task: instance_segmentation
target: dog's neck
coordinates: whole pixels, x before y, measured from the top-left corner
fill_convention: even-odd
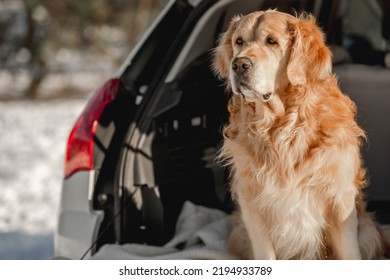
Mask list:
[[[266,102],[262,101],[266,107],[268,105],[270,109],[276,116],[280,118],[281,117],[285,114],[285,107],[278,93],[273,93],[271,97]]]
[[[279,93],[277,92],[270,94],[270,97],[266,100],[260,98],[254,101],[247,102],[244,97],[240,95],[240,102],[244,103],[246,108],[251,108],[249,114],[253,115],[254,120],[259,121],[264,118],[268,118],[271,114],[274,120],[282,118],[285,114],[285,106],[283,102]]]
[[[269,99],[265,100],[260,98],[250,102],[246,101],[244,95],[234,95],[231,104],[231,106],[236,108],[236,112],[244,110],[247,113],[241,116],[246,116],[244,121],[250,123],[250,130],[255,134],[270,133],[281,126],[287,128],[291,126],[286,123],[294,124],[300,117],[300,112],[305,111],[300,109],[302,105],[306,108],[306,103],[313,104],[316,100],[308,101],[309,96],[307,96],[309,89],[303,86],[295,87],[290,87],[290,86],[282,90],[277,91],[271,95]],[[301,104],[302,100],[306,100],[305,104]],[[311,110],[316,107],[310,106]]]

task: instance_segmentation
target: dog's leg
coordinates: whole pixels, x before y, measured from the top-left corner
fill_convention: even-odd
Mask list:
[[[354,207],[352,211],[347,218],[337,225],[331,226],[329,230],[330,236],[332,243],[334,252],[337,259],[350,260],[357,260],[362,258],[359,247],[358,236],[358,221],[357,212]]]
[[[252,251],[254,260],[255,259],[272,260],[276,259],[275,252],[263,219],[256,207],[251,207],[250,203],[241,203],[241,211],[242,219],[246,228],[251,244]]]
[[[366,204],[361,201],[358,204],[358,212],[359,230],[358,235],[359,245],[361,253],[363,259],[377,259],[383,257],[383,251],[385,243],[382,239],[381,235],[372,215],[365,211]]]

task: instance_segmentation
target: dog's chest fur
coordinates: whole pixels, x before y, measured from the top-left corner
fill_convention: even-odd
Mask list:
[[[289,156],[279,158],[279,162],[273,161],[276,157],[274,148],[262,147],[262,155],[261,159],[253,157],[251,153],[241,148],[241,156],[236,156],[234,169],[235,169],[234,181],[232,187],[233,194],[247,203],[255,203],[258,211],[264,214],[263,221],[266,225],[278,259],[315,259],[319,257],[323,240],[323,230],[325,226],[325,215],[323,211],[325,202],[320,196],[320,189],[325,182],[316,182],[315,175],[307,173],[303,170],[296,170],[299,163]],[[289,255],[279,255],[282,253]]]
[[[354,170],[348,170],[354,158],[348,158],[351,151],[333,146],[334,141],[325,135],[320,133],[316,124],[302,123],[298,113],[294,111],[286,112],[283,119],[279,119],[270,112],[262,112],[262,118],[254,118],[249,116],[256,114],[256,108],[248,108],[248,104],[242,103],[231,109],[230,123],[225,130],[225,140],[221,155],[227,160],[232,168],[232,193],[240,203],[253,204],[256,210],[261,214],[278,259],[317,259],[322,257],[324,242],[324,233],[328,222],[326,210],[330,207],[336,193],[354,191],[354,187],[349,184],[355,174]],[[337,163],[340,153],[345,153],[345,165]],[[348,172],[352,176],[341,180],[344,172]],[[336,182],[345,181],[346,186],[335,186]],[[269,125],[277,121],[281,124],[277,128]],[[247,113],[243,114],[244,109]]]

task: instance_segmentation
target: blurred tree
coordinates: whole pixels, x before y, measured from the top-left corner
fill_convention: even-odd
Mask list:
[[[110,57],[116,64],[121,62],[129,50],[169,0],[63,0],[59,1],[39,0],[0,0],[0,58],[2,62],[0,67],[14,73],[26,69],[30,74],[30,82],[26,90],[26,96],[33,98],[38,97],[40,86],[47,74],[56,71],[66,71],[64,64],[67,59],[57,59],[68,50],[75,50],[87,52],[94,52]],[[78,67],[87,67],[80,60]]]
[[[38,91],[39,86],[43,80],[47,72],[46,63],[44,58],[42,54],[42,49],[43,47],[42,40],[44,40],[45,29],[44,19],[37,16],[33,17],[34,9],[42,1],[38,0],[23,0],[26,16],[26,23],[27,29],[26,34],[21,47],[27,50],[30,56],[28,68],[31,73],[31,80],[26,92],[27,96],[33,98],[37,97]]]

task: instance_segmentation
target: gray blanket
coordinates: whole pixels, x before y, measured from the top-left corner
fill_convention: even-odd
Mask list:
[[[104,245],[91,259],[109,260],[130,259],[190,259],[194,260],[199,259],[205,260],[210,259],[220,260],[227,259],[234,259],[234,256],[229,255],[227,243],[231,225],[229,216],[220,210],[208,208],[196,205],[190,202],[185,202],[177,222],[175,234],[171,241],[161,247],[138,244],[113,245],[113,244]],[[381,225],[380,228],[383,236],[390,244],[390,225]]]
[[[213,259],[219,260],[226,259],[234,259],[227,251],[227,241],[230,230],[230,225],[229,216],[225,213],[219,210],[199,206],[187,201],[184,205],[177,222],[175,234],[173,238],[168,243],[161,247],[138,244],[131,244],[117,245],[111,244],[105,245],[90,259],[108,259],[112,260],[119,259]]]

